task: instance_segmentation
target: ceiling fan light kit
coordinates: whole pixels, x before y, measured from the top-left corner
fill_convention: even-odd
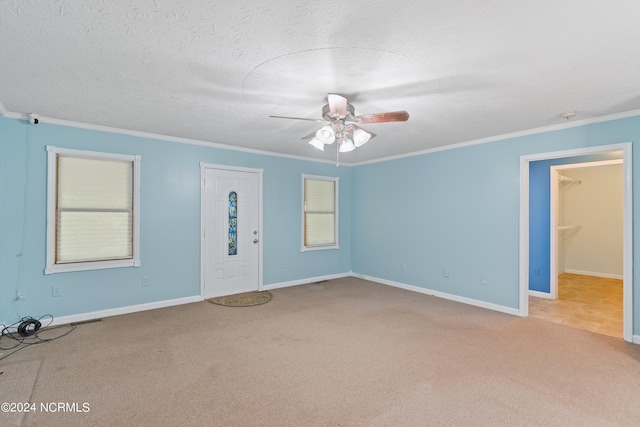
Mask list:
[[[346,139],[339,142],[339,152],[346,152],[353,151],[356,147],[354,143],[349,139]]]
[[[353,105],[349,104],[344,96],[331,93],[327,95],[327,104],[322,107],[322,118],[330,123],[322,127],[315,134],[310,134],[302,139],[310,138],[309,144],[324,152],[324,146],[337,142],[337,151],[343,153],[355,150],[365,144],[376,135],[359,127],[357,124],[377,123],[407,121],[410,115],[405,111],[390,112],[355,116],[355,110]],[[271,116],[269,117],[312,121],[316,119],[280,116]]]
[[[356,129],[353,134],[353,139],[355,147],[357,148],[363,145],[368,142],[371,137],[371,134],[361,129]]]
[[[324,146],[325,144],[317,138],[315,137],[309,141],[309,144],[322,151],[324,151]]]
[[[335,138],[335,132],[332,126],[326,125],[319,129],[316,133],[316,139],[323,143],[324,144],[331,144],[334,142]]]

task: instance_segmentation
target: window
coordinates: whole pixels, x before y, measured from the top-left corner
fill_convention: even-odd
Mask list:
[[[228,246],[228,255],[233,256],[237,255],[237,197],[238,199],[237,192],[233,191],[229,193],[228,204],[229,237]]]
[[[321,249],[338,249],[338,212],[337,208],[338,192],[338,178],[312,176],[303,174],[303,240],[302,251]]]
[[[139,168],[140,156],[121,155],[59,148],[48,146],[47,249],[46,274],[73,271],[134,266],[139,266]]]

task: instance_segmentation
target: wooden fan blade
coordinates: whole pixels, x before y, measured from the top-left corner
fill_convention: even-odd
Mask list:
[[[346,116],[347,110],[347,99],[341,95],[335,94],[328,94],[327,97],[330,110],[331,113],[343,118]]]
[[[318,122],[325,122],[325,120],[323,119],[303,118],[298,117],[278,116],[271,115],[268,117],[275,118],[281,118],[286,119],[301,120]]]
[[[355,121],[359,123],[366,124],[375,123],[394,122],[398,122],[407,121],[409,117],[409,113],[405,111],[398,111],[396,112],[392,112],[372,114],[368,114],[355,117]]]

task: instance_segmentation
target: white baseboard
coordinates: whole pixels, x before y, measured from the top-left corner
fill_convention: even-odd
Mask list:
[[[54,317],[51,326],[81,322],[118,315],[126,314],[155,309],[203,301],[203,297],[199,294],[194,296],[135,305],[78,314],[58,317]],[[344,272],[346,273],[314,277],[288,282],[284,282],[262,286],[259,290],[267,290],[293,286],[321,281],[352,276],[352,272]]]
[[[107,317],[138,312],[143,311],[185,304],[202,301],[202,296],[198,295],[197,296],[187,297],[175,299],[135,305],[84,313],[59,317],[54,317],[51,326],[58,325],[63,325],[71,323],[75,323]]]
[[[344,273],[314,277],[297,280],[266,285],[263,285],[259,290],[269,290],[288,287],[312,283],[322,281],[335,279],[347,277],[351,277],[353,275],[352,272],[346,272]]]
[[[292,281],[263,285],[260,290],[270,290],[347,277],[354,277],[398,288],[483,308],[516,316],[523,316],[519,309],[504,306],[420,287],[352,272],[314,277]],[[107,317],[185,304],[203,301],[201,294],[193,296],[136,305],[103,310],[53,318],[52,326],[87,321]],[[530,295],[549,298],[549,294],[536,291],[529,291]],[[633,344],[640,344],[640,335],[633,335],[632,340]]]
[[[636,344],[640,344],[640,335],[633,335],[632,338],[632,343]]]
[[[622,280],[624,278],[623,275],[619,274],[614,274],[595,272],[578,270],[570,269],[564,269],[564,273],[567,273],[581,275],[598,277],[607,278],[618,279]]]
[[[488,309],[513,315],[522,316],[522,315],[519,309],[504,306],[473,299],[424,288],[388,280],[355,273],[352,273],[353,277],[355,277],[375,282],[386,285],[424,294],[437,297],[462,303]]]
[[[550,293],[542,292],[533,290],[529,290],[528,293],[531,296],[548,299],[553,299],[553,298]]]

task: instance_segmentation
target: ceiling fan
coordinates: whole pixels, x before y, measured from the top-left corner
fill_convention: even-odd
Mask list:
[[[348,152],[363,145],[376,136],[374,133],[365,130],[358,125],[367,124],[408,121],[409,116],[408,112],[402,111],[379,113],[356,116],[354,108],[343,95],[329,93],[327,97],[328,104],[322,108],[322,119],[317,119],[281,116],[269,116],[275,118],[279,118],[322,122],[326,120],[330,123],[301,139],[310,139],[309,144],[324,152],[324,146],[337,141],[337,152]]]

